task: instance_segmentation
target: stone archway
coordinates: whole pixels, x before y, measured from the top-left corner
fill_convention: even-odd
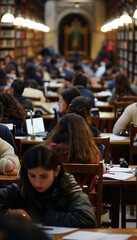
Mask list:
[[[81,56],[84,57],[88,57],[90,56],[91,40],[91,32],[90,27],[86,18],[82,15],[78,13],[72,13],[74,14],[69,14],[64,17],[60,22],[58,29],[58,40],[59,50],[64,56],[69,57],[70,55],[74,55],[76,53]]]

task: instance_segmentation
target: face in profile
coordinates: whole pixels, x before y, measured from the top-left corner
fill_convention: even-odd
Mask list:
[[[31,184],[37,192],[41,193],[47,191],[49,189],[53,182],[56,176],[57,177],[58,175],[60,170],[60,166],[58,165],[56,169],[57,170],[48,170],[44,168],[40,167],[38,167],[30,169],[27,170],[29,180]]]
[[[66,101],[65,101],[61,95],[59,97],[59,110],[61,114],[65,114],[66,113],[68,109],[68,105]]]

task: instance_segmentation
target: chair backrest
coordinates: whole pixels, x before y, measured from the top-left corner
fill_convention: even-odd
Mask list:
[[[115,121],[117,121],[117,120],[123,112],[125,108],[129,105],[133,103],[133,101],[131,100],[129,101],[115,101],[114,104],[114,109]]]
[[[98,176],[98,181],[96,187],[96,194],[88,191],[88,187],[87,185],[87,190],[86,192],[88,193],[90,200],[92,204],[92,205],[96,207],[95,210],[98,226],[99,228],[101,225],[101,220],[102,202],[102,189],[103,185],[102,185],[103,167],[103,163],[100,162],[99,164],[79,164],[67,163],[63,163],[63,165],[66,173],[67,172],[73,174],[75,177],[75,174],[90,174],[94,176]],[[85,186],[82,186],[84,191],[85,187]]]
[[[110,137],[94,137],[94,140],[96,144],[99,148],[101,151],[102,155],[102,159],[104,159],[106,163],[107,161],[108,163],[109,158],[110,148]]]
[[[137,155],[137,125],[134,125],[134,123],[131,123],[130,126],[130,154],[129,163],[130,165],[134,164],[134,156]]]

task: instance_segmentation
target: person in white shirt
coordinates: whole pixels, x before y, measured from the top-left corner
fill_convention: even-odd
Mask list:
[[[118,119],[113,128],[113,133],[117,135],[122,131],[127,130],[129,131],[130,127],[130,123],[133,122],[136,126],[137,124],[137,102],[136,102],[132,104],[131,104],[125,108],[124,112],[122,114]]]

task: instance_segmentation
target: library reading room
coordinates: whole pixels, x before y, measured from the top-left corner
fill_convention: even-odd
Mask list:
[[[7,240],[85,240],[89,239],[100,240],[114,239],[125,240],[137,240],[137,0],[0,0],[0,240]]]

